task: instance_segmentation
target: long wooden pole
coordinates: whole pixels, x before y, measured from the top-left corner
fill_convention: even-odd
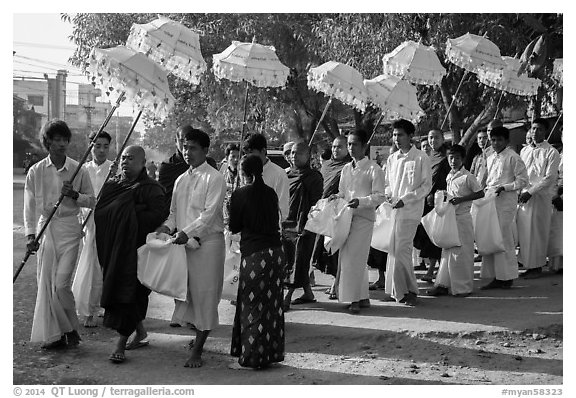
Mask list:
[[[125,93],[121,93],[117,100],[116,104],[112,107],[97,133],[91,141],[89,146],[79,162],[77,167],[70,180],[71,184],[76,177],[91,151],[96,141],[105,128],[116,110],[125,97]],[[34,246],[37,246],[45,231],[60,205],[64,199],[64,195],[61,194],[58,200],[54,205],[50,213],[40,231],[35,238],[34,242]],[[21,263],[13,277],[13,283],[15,282],[28,259],[34,253],[28,249]]]
[[[556,127],[558,124],[563,115],[563,110],[561,110],[557,119],[551,131],[546,140],[547,141],[549,140],[556,128]]]
[[[311,137],[308,145],[310,146],[312,144],[313,140],[315,134],[319,128],[324,118],[331,103],[333,99],[331,96],[325,107],[322,114],[320,119],[317,124],[315,129]]]
[[[384,112],[383,110],[379,118],[376,123],[371,135],[367,143],[369,144],[371,141],[371,140],[376,132],[376,131],[382,120],[385,114],[385,110]]]
[[[142,113],[142,110],[140,110],[135,119],[127,135],[124,140],[122,145],[120,149],[117,153],[114,163],[117,165],[119,162],[122,153],[126,146],[129,139],[135,128],[136,124],[137,124]],[[93,213],[95,209],[91,209],[88,215],[84,221],[82,225],[82,229],[84,229],[89,219]],[[105,179],[104,184],[112,177],[112,171],[114,170],[110,169],[108,174]],[[96,204],[100,198],[102,190],[101,189],[97,197]]]
[[[450,112],[451,109],[453,105],[465,78],[468,74],[470,72],[466,71],[465,72],[462,77],[460,82],[455,93],[452,97],[452,99],[444,119],[440,128],[442,130],[449,116]]]

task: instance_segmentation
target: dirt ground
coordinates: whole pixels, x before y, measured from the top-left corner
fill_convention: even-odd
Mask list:
[[[478,291],[468,298],[426,297],[424,291],[431,286],[421,281],[419,305],[413,308],[385,300],[383,291],[371,292],[372,307],[356,315],[348,314],[344,304],[328,300],[324,292],[332,278],[316,271],[317,286],[313,288],[318,303],[295,306],[286,316],[286,358],[284,362],[265,371],[237,370],[228,368],[236,360],[229,355],[234,308],[228,301],[222,301],[219,308],[221,325],[210,335],[205,347],[205,367],[194,369],[182,367],[188,355],[187,344],[193,335],[191,329],[168,327],[174,301],[152,293],[146,325],[151,346],[127,352],[128,361],[118,366],[107,360],[117,335],[101,325],[92,329],[81,328],[82,343],[78,348],[49,353],[29,341],[36,291],[36,260],[34,256],[28,263],[13,288],[13,384],[199,385],[260,385],[277,384],[332,385],[339,384],[372,385],[470,384],[475,385],[563,385],[563,275],[549,274],[534,280],[517,280],[512,290]],[[22,226],[22,185],[15,183],[13,213],[13,265],[15,270],[24,256],[24,238]],[[371,280],[377,279],[375,271],[371,271]],[[484,282],[475,280],[476,289]]]

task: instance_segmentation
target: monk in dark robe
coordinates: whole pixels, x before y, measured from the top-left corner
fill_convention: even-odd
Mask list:
[[[165,199],[164,189],[158,182],[148,176],[145,166],[145,152],[140,146],[129,146],[123,151],[120,161],[121,173],[104,184],[101,191],[101,197],[97,204],[94,215],[98,255],[103,273],[103,285],[101,305],[105,310],[103,325],[117,331],[119,335],[115,350],[108,359],[118,364],[125,360],[125,349],[134,349],[148,345],[147,334],[142,322],[145,318],[150,290],[143,286],[137,278],[137,249],[145,243],[147,234],[153,232],[164,220],[163,208]],[[135,332],[135,337],[128,343],[128,338]]]
[[[284,300],[284,312],[288,311],[291,304],[300,304],[316,302],[311,288],[309,274],[310,262],[314,246],[315,234],[304,230],[310,208],[322,197],[323,179],[319,171],[313,170],[310,166],[311,155],[309,146],[303,142],[292,145],[291,156],[294,166],[288,173],[290,198],[288,217],[283,223],[285,238],[283,243],[287,262],[285,280],[288,290]],[[304,292],[302,296],[292,301],[292,294],[296,288],[303,288]]]
[[[428,134],[428,141],[432,149],[429,156],[432,170],[432,188],[425,201],[423,216],[429,213],[434,207],[434,194],[438,191],[447,189],[447,185],[446,178],[451,170],[446,155],[446,148],[442,131],[437,129],[433,129]],[[420,250],[420,257],[424,259],[427,258],[429,262],[427,273],[419,279],[432,283],[434,276],[434,272],[436,264],[441,258],[442,249],[434,245],[431,241],[421,223],[419,225],[414,240],[414,246]]]
[[[323,187],[322,198],[328,198],[333,194],[339,193],[339,185],[342,168],[351,161],[350,157],[347,150],[347,137],[342,135],[335,138],[332,144],[331,151],[331,158],[324,163],[320,169],[323,179]],[[335,277],[335,281],[327,291],[330,299],[336,299],[337,295],[336,291],[338,266],[338,252],[329,254],[324,247],[324,236],[317,234],[313,252],[312,265],[316,268]]]

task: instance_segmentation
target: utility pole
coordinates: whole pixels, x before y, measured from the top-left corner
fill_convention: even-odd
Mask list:
[[[48,75],[49,74],[44,73],[44,78],[46,79],[47,83],[47,119],[48,121],[51,120],[50,109],[50,86],[50,81]]]

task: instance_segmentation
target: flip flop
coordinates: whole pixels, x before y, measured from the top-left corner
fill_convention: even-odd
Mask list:
[[[126,343],[125,350],[132,350],[144,347],[149,345],[149,341],[147,340],[141,340],[137,342],[135,342],[133,341],[127,344]]]
[[[315,299],[311,299],[303,297],[300,297],[295,299],[290,303],[293,305],[305,304],[310,303],[315,303],[318,301]]]
[[[119,363],[123,363],[126,359],[125,355],[122,353],[112,353],[108,358],[111,362],[119,364]]]

